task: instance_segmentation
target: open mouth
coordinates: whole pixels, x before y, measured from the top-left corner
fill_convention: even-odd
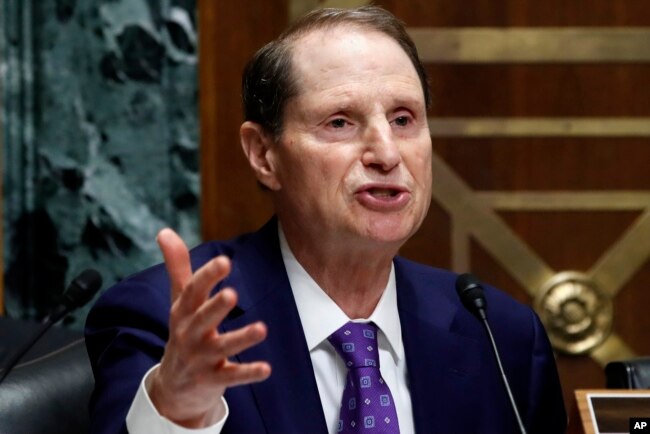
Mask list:
[[[389,188],[371,188],[367,190],[369,194],[376,198],[387,198],[396,197],[401,191],[401,190]]]
[[[384,185],[378,186],[372,185],[368,185],[358,191],[356,195],[357,200],[365,207],[377,211],[396,211],[401,209],[409,203],[411,196],[410,192],[404,188],[397,186],[388,186]]]

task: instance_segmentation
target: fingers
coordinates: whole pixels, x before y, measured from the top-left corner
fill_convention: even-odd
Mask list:
[[[205,350],[204,354],[209,358],[213,360],[221,360],[235,355],[261,342],[266,338],[267,332],[266,326],[261,322],[256,322],[245,327],[226,333],[218,335],[212,335],[209,342],[205,345]]]
[[[166,228],[158,232],[157,241],[161,250],[170,279],[171,285],[171,298],[173,303],[178,298],[184,288],[190,280],[192,276],[192,272],[189,253],[187,247],[181,238],[172,229]]]
[[[224,288],[215,295],[200,306],[195,315],[195,324],[192,326],[197,329],[206,330],[213,329],[219,325],[228,314],[235,306],[237,302],[237,294],[232,288]]]
[[[215,285],[229,274],[231,268],[230,259],[224,256],[215,258],[203,265],[197,272],[193,274],[190,259],[189,250],[183,241],[173,230],[166,228],[159,232],[157,240],[164,258],[165,264],[170,278],[172,303],[179,299],[181,293],[186,293],[182,301],[185,313],[195,311],[207,298],[210,292]]]
[[[228,363],[218,368],[215,372],[215,381],[216,381],[229,387],[264,381],[271,375],[271,366],[266,362],[253,362],[251,363],[238,364],[236,363]]]
[[[183,302],[189,310],[194,311],[198,309],[205,302],[214,286],[223,279],[230,273],[231,265],[230,259],[225,256],[218,256],[205,264],[194,273],[184,292]],[[236,296],[232,290],[225,298],[222,294],[217,303],[226,303],[230,306],[227,311],[229,311],[236,304]]]

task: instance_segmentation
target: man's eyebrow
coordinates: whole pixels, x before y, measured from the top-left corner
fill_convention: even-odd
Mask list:
[[[336,112],[345,112],[349,111],[354,108],[357,105],[352,102],[346,102],[346,103],[334,105],[333,108]]]
[[[421,98],[406,96],[401,96],[396,98],[394,104],[397,107],[407,107],[425,108],[426,105],[423,99]]]
[[[319,104],[320,110],[319,111],[327,112],[331,113],[346,112],[358,107],[358,102],[350,96],[341,95],[341,96],[328,98],[328,101],[323,101]]]

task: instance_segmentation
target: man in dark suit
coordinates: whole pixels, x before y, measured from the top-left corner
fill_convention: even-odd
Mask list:
[[[319,433],[351,432],[506,433],[519,431],[481,324],[463,308],[454,291],[455,274],[409,262],[396,256],[400,247],[421,226],[431,199],[431,142],[426,113],[430,98],[425,75],[414,46],[401,24],[383,9],[368,7],[354,10],[322,10],[309,14],[256,54],[244,73],[243,92],[246,122],[241,127],[241,145],[258,180],[271,195],[277,215],[259,231],[230,241],[206,243],[189,252],[180,238],[167,228],[157,236],[166,263],[138,274],[113,287],[98,301],[87,319],[87,343],[97,380],[91,406],[94,432],[128,432]],[[566,418],[553,355],[541,324],[533,311],[492,288],[486,288],[492,325],[522,418],[529,432],[556,433],[565,431]],[[350,354],[356,352],[365,354],[359,363]]]

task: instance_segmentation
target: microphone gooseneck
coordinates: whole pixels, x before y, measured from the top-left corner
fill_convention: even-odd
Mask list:
[[[52,309],[42,322],[40,327],[34,335],[9,359],[4,368],[0,372],[0,384],[19,360],[42,336],[48,329],[71,311],[89,302],[100,288],[102,284],[102,279],[100,273],[93,269],[87,269],[75,277],[66,289],[59,304]]]
[[[500,357],[497,346],[490,328],[487,317],[487,302],[484,295],[484,291],[479,280],[473,274],[465,273],[457,277],[456,284],[456,290],[465,307],[482,321],[488,335],[495,358],[508,396],[521,433],[526,434],[526,430],[523,424],[505,373]]]

